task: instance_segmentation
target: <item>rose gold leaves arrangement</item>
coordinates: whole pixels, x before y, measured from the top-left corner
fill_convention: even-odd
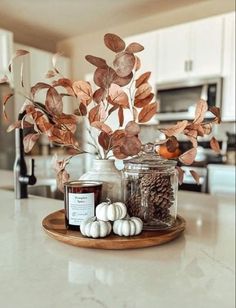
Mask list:
[[[152,93],[151,92],[148,96],[143,99],[135,99],[134,104],[135,107],[140,108],[144,107],[145,106],[151,102],[154,97],[154,94]]]
[[[186,165],[190,165],[194,162],[197,152],[196,148],[191,148],[191,149],[187,151],[181,155],[179,157],[180,162],[181,162]]]
[[[218,142],[215,137],[212,137],[210,141],[210,145],[211,147],[215,152],[219,154],[220,152],[220,147]]]
[[[107,33],[104,37],[104,42],[107,47],[114,52],[118,53],[119,52],[123,51],[125,48],[125,43],[119,36],[115,34]]]
[[[94,74],[94,83],[101,88],[106,89],[108,89],[113,81],[116,79],[117,75],[115,71],[110,67],[106,67],[108,68],[97,68]]]

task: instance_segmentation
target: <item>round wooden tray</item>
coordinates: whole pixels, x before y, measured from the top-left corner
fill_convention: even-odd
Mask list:
[[[140,235],[136,236],[128,237],[120,237],[116,235],[112,234],[105,238],[94,239],[83,237],[79,231],[67,230],[65,226],[65,221],[64,210],[59,210],[59,211],[52,213],[43,219],[42,224],[44,229],[49,236],[70,245],[87,248],[106,249],[122,250],[123,249],[132,249],[148,247],[159,245],[166,243],[178,237],[184,231],[185,227],[185,220],[180,216],[178,216],[175,225],[171,228],[167,230],[155,231],[143,231]]]

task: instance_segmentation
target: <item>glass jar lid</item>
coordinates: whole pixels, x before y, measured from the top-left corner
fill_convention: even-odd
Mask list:
[[[126,160],[124,160],[124,164],[126,168],[131,169],[146,169],[150,168],[157,169],[164,169],[168,168],[175,167],[177,163],[175,160],[170,160],[162,158],[159,154],[158,151],[160,145],[158,144],[148,143],[143,145],[141,150],[139,154],[130,159]]]

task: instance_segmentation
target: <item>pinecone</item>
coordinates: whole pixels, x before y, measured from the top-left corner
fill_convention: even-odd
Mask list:
[[[139,217],[145,222],[150,222],[153,220],[158,220],[167,224],[171,219],[170,209],[173,204],[174,200],[174,192],[171,183],[170,175],[162,174],[158,172],[152,172],[154,173],[141,174],[139,177],[135,179],[131,177],[128,180],[127,186],[128,198],[127,203],[128,211],[130,215]]]

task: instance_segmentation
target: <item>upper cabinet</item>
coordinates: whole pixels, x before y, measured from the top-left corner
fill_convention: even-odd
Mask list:
[[[8,66],[10,62],[12,56],[13,48],[13,33],[10,32],[2,29],[0,29],[0,76],[8,73]]]
[[[158,82],[185,79],[188,73],[188,62],[190,58],[190,36],[189,25],[181,25],[179,26],[172,27],[158,31],[157,44],[157,51],[156,55],[157,59],[157,72],[158,70],[157,80]]]
[[[210,18],[164,29],[158,31],[157,55],[158,73],[157,82],[165,82],[181,80],[191,77],[206,77],[220,74],[222,67],[222,50],[223,28],[223,18],[219,16]]]
[[[235,13],[229,13],[224,16],[224,42],[223,47],[224,45],[223,54],[223,86],[222,107],[222,121],[236,121],[235,98]]]

